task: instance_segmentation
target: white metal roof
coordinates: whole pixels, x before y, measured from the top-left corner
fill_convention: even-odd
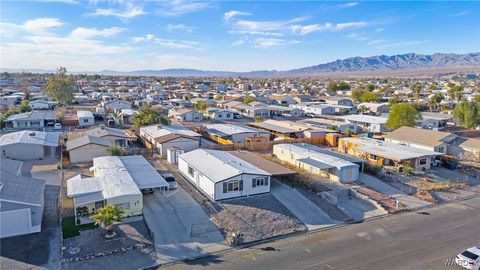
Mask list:
[[[341,138],[342,141],[347,140],[353,143],[358,145],[353,147],[356,149],[366,153],[376,155],[390,159],[398,161],[405,160],[427,156],[433,156],[442,155],[442,153],[431,151],[426,150],[388,142],[373,139],[365,138]]]
[[[205,128],[208,130],[219,131],[219,132],[224,134],[231,135],[245,133],[253,133],[257,134],[259,133],[268,134],[268,132],[248,127],[239,125],[227,124],[204,124]]]
[[[166,187],[169,185],[166,181],[151,165],[143,156],[122,156],[120,158],[123,164],[137,185],[139,189],[162,187]]]
[[[47,146],[51,146],[55,147],[58,146],[59,138],[59,134],[54,132],[50,132],[32,131],[24,130],[21,131],[5,134],[0,137],[0,146],[8,145],[18,143],[31,144],[35,144]]]
[[[92,112],[90,111],[77,111],[77,118],[83,117],[87,117],[92,118],[94,117]]]
[[[192,137],[201,137],[201,135],[183,126],[176,124],[173,124],[169,125],[152,125],[140,128],[143,132],[147,133],[150,137],[156,138],[164,136],[170,134],[175,134],[184,135]]]
[[[387,118],[377,116],[365,115],[345,115],[347,116],[342,116],[338,118],[350,121],[363,123],[378,124],[385,124],[387,120]]]
[[[340,169],[344,167],[355,166],[359,167],[358,165],[353,163],[346,159],[340,157],[336,155],[329,155],[328,152],[320,152],[313,148],[309,148],[307,144],[299,145],[301,144],[278,144],[273,147],[278,148],[295,153],[301,157],[298,161],[302,162],[319,167],[321,169],[331,168],[335,167]]]
[[[250,174],[270,176],[271,174],[227,152],[214,150],[198,149],[180,155],[179,157],[211,180],[216,183],[233,177],[242,174]]]
[[[99,195],[91,195],[95,193],[101,192],[103,199],[107,199],[127,195],[141,195],[140,189],[160,187],[166,187],[169,185],[162,176],[141,156],[106,156],[93,159],[94,166],[92,167],[96,177],[88,178],[83,178],[79,175],[67,180],[67,195],[74,198],[79,201],[90,202],[86,197],[82,199],[80,197],[88,196],[91,199],[96,199]]]

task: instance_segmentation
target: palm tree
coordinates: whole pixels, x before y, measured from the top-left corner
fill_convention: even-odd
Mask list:
[[[104,207],[99,209],[96,214],[92,214],[91,218],[95,220],[95,224],[100,226],[107,231],[106,236],[112,236],[113,234],[113,224],[114,224],[121,221],[122,216],[125,212],[116,206],[108,205]]]

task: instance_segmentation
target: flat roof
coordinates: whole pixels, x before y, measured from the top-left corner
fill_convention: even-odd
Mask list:
[[[357,166],[359,165],[351,162],[345,158],[322,151],[317,151],[317,148],[313,147],[309,144],[279,144],[274,146],[274,148],[279,148],[286,151],[293,152],[299,155],[302,158],[296,159],[300,162],[306,163],[317,167],[321,169],[333,168],[334,167],[341,169],[342,167]]]
[[[77,117],[92,117],[93,119],[93,113],[90,111],[77,111]]]
[[[54,147],[58,146],[59,140],[59,134],[55,132],[50,132],[34,131],[25,130],[21,131],[15,132],[5,134],[0,137],[0,146],[9,145],[18,143],[29,144],[34,144]]]
[[[208,132],[222,137],[226,135],[228,136],[231,135],[246,133],[263,133],[268,134],[268,132],[261,130],[256,129],[249,127],[240,125],[228,124],[204,124],[204,126]]]
[[[201,137],[201,135],[181,125],[175,124],[172,124],[168,125],[152,125],[140,128],[143,132],[147,133],[150,137],[156,138],[164,136],[170,134],[175,134],[184,135],[192,137]]]
[[[92,167],[96,177],[84,178],[80,175],[74,177],[67,180],[67,192],[68,196],[73,197],[84,202],[94,202],[87,200],[85,196],[97,199],[99,195],[98,194],[101,191],[103,199],[107,199],[121,196],[134,195],[141,195],[140,189],[162,187],[166,187],[169,185],[162,176],[145,160],[143,156],[106,156],[93,159],[94,166]],[[98,195],[90,195],[96,192]],[[80,197],[84,197],[82,200]]]
[[[267,159],[263,158],[258,155],[248,151],[242,150],[240,151],[229,151],[229,153],[267,172],[274,176],[287,175],[296,174],[297,172],[280,165]]]
[[[179,158],[183,160],[206,176],[215,183],[228,179],[241,174],[250,174],[271,176],[271,174],[240,158],[228,152],[224,151],[202,149],[198,149],[180,155]]]
[[[387,118],[377,116],[365,115],[347,115],[345,116],[341,116],[337,118],[341,119],[357,122],[375,124],[385,124],[387,120]]]
[[[351,142],[358,145],[353,147],[354,148],[361,151],[366,153],[375,155],[398,161],[405,160],[427,156],[433,156],[442,155],[442,153],[435,152],[407,146],[373,139],[367,138],[352,138],[346,137],[339,140]]]

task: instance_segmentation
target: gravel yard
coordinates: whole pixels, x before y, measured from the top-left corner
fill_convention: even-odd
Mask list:
[[[241,198],[224,201],[220,203],[221,209],[218,214],[214,215],[212,219],[214,223],[228,234],[232,232],[243,234],[243,243],[251,242],[272,237],[307,230],[306,226],[299,220],[281,203],[271,194],[263,194],[261,195],[251,196],[247,198]]]

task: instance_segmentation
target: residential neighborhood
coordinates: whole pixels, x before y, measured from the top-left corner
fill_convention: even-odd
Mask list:
[[[108,0],[31,0],[1,2],[0,28],[0,269],[38,270],[255,269],[291,270],[404,269],[480,270],[480,51],[480,1],[302,1]]]

